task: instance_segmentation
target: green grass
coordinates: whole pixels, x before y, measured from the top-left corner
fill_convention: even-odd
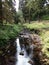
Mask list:
[[[21,25],[11,24],[6,25],[0,26],[0,46],[2,46],[6,45],[9,40],[12,39],[16,38],[16,37],[20,31],[21,31],[22,27]]]
[[[46,32],[41,35],[40,36],[44,45],[43,46],[42,52],[43,51],[49,58],[49,51],[47,50],[49,47],[49,31],[44,31]]]
[[[49,23],[41,22],[38,22],[34,23],[30,23],[32,24],[27,23],[23,25],[27,27],[27,28],[34,29],[39,29],[48,28],[49,27]]]
[[[46,54],[49,58],[49,51],[47,50],[49,47],[49,22],[45,21],[47,22],[43,21],[45,22],[41,21],[43,22],[37,22],[29,24],[29,23],[24,24],[24,26],[25,26],[31,30],[32,29],[39,29],[40,30],[41,29],[43,31],[40,31],[40,36],[42,40],[43,45],[43,49],[42,50],[44,54]]]

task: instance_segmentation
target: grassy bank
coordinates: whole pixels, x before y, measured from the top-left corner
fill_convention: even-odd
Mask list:
[[[42,30],[40,32],[40,36],[42,40],[43,45],[43,49],[41,50],[45,53],[44,54],[48,55],[46,56],[49,57],[49,22],[45,21],[47,22],[43,21],[45,22],[37,22],[29,24],[27,23],[23,25],[25,26],[31,30],[34,29]]]

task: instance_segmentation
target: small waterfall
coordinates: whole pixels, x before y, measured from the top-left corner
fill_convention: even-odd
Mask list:
[[[23,49],[22,51],[21,49],[19,39],[18,37],[16,41],[17,45],[17,61],[16,65],[32,65],[27,62],[31,59],[27,56],[27,54],[24,48]],[[20,55],[20,51],[21,53],[23,50],[24,55]]]
[[[17,38],[17,53],[19,54],[21,50],[21,48],[19,42],[19,38]]]

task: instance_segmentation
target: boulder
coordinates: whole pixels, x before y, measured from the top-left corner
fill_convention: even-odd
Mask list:
[[[28,63],[33,64],[33,61],[31,60],[29,60]]]
[[[21,50],[20,55],[22,55],[23,57],[24,53],[23,50],[22,52]]]

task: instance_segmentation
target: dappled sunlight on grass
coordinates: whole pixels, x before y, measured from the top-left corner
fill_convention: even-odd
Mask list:
[[[29,23],[31,24],[27,23],[23,25],[26,26],[26,27],[31,29],[34,28],[34,29],[38,28],[36,29],[45,28],[49,27],[49,23],[41,22],[38,22],[34,23]]]

